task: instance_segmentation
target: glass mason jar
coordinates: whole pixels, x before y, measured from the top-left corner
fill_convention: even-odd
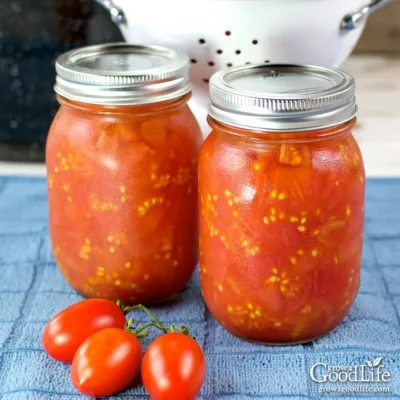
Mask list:
[[[186,56],[163,48],[134,46],[125,44],[113,44],[85,48],[64,54],[57,61],[57,82],[55,88],[61,106],[51,127],[46,148],[51,240],[56,261],[64,276],[75,290],[87,297],[100,297],[115,300],[120,299],[127,303],[149,303],[165,299],[183,289],[197,264],[197,159],[202,139],[201,131],[187,103],[190,96],[189,61]]]
[[[329,332],[343,320],[355,298],[359,286],[363,236],[365,180],[364,166],[359,148],[351,132],[355,122],[355,86],[353,78],[342,71],[313,67],[274,65],[244,67],[220,72],[212,77],[210,84],[211,104],[209,122],[213,130],[203,145],[199,160],[200,223],[200,263],[202,292],[210,313],[232,334],[248,340],[273,344],[287,344],[311,341]]]

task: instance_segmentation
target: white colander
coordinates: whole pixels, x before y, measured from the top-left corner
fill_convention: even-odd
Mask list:
[[[391,0],[204,0],[200,1],[178,0],[96,0],[109,10],[112,18],[119,26],[126,40],[138,44],[155,44],[186,52],[192,58],[192,80],[194,84],[194,97],[191,103],[192,108],[206,132],[208,128],[205,122],[207,103],[208,80],[213,73],[220,69],[251,63],[289,63],[310,64],[335,67],[340,65],[348,56],[355,46],[363,30],[368,14]]]

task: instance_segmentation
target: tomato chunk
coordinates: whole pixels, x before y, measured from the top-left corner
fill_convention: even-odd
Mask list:
[[[275,134],[261,134],[219,125],[211,121],[213,131],[203,144],[199,164],[200,221],[200,266],[202,290],[207,305],[214,317],[231,333],[246,339],[268,343],[282,343],[305,342],[324,335],[340,323],[348,311],[357,293],[359,283],[364,213],[365,177],[361,154],[351,132],[354,120],[338,127],[318,131]]]
[[[51,128],[47,144],[47,160],[51,237],[54,255],[58,265],[68,282],[80,293],[86,297],[100,297],[112,300],[122,299],[127,304],[156,302],[168,298],[182,289],[189,279],[197,263],[197,159],[202,137],[200,129],[186,102],[188,96],[172,102],[152,105],[111,108],[79,104],[60,98],[62,105]]]

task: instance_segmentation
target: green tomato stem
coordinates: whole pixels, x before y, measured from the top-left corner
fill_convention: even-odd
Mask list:
[[[130,306],[126,306],[124,310],[124,311],[126,314],[134,310],[139,310],[144,312],[159,326],[163,328],[167,329],[161,321],[156,317],[154,313],[153,313],[147,308],[143,305],[141,304],[137,304],[139,305]]]
[[[136,305],[132,306],[126,306],[122,301],[118,300],[116,303],[126,315],[132,311],[139,310],[144,312],[152,319],[141,327],[133,331],[133,327],[135,322],[134,318],[130,318],[125,325],[125,329],[132,332],[134,334],[139,338],[147,336],[150,332],[146,329],[150,327],[154,327],[160,330],[164,333],[172,332],[176,332],[176,328],[172,323],[169,328],[165,326],[155,314],[148,309],[148,308],[141,304]],[[180,325],[178,329],[181,334],[189,335],[189,328],[185,325]]]
[[[143,331],[149,327],[153,326],[154,327],[164,332],[165,333],[167,333],[167,330],[163,327],[160,326],[152,321],[145,323],[144,325],[133,332],[135,335],[139,334]]]

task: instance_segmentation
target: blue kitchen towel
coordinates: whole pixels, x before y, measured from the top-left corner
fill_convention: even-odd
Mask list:
[[[390,399],[400,397],[400,179],[368,180],[366,215],[366,229],[361,288],[350,313],[342,324],[329,335],[310,344],[284,347],[271,347],[244,342],[225,332],[212,318],[205,308],[199,289],[198,278],[194,277],[186,289],[173,301],[167,305],[156,307],[155,311],[165,323],[187,323],[206,354],[208,371],[199,400],[214,400],[283,399],[287,400],[331,398]],[[0,353],[0,400],[76,400],[85,398],[76,392],[69,379],[69,366],[50,359],[41,348],[41,333],[45,324],[53,315],[67,306],[81,299],[67,284],[56,267],[49,244],[46,186],[45,180],[41,178],[0,177]],[[387,383],[334,382],[316,383],[310,379],[310,370],[314,364],[323,363],[327,367],[319,366],[319,372],[324,372],[328,367],[364,365],[375,360],[383,366],[380,370],[392,374]],[[138,384],[111,399],[148,400],[142,385]],[[144,341],[145,348],[151,337]]]

